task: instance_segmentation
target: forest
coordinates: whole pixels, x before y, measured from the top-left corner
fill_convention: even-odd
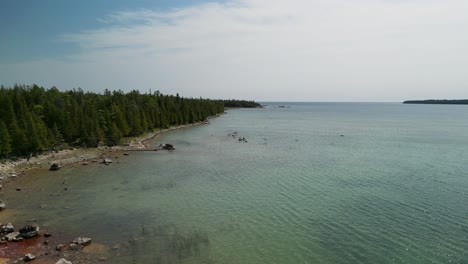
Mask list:
[[[407,104],[468,104],[468,99],[457,99],[451,100],[445,99],[439,100],[441,99],[431,99],[427,100],[411,100],[405,101],[402,103]]]
[[[124,137],[138,136],[146,132],[177,125],[188,124],[201,121],[224,111],[224,102],[220,100],[214,100],[198,98],[184,98],[177,95],[164,95],[158,91],[143,94],[136,90],[126,93],[122,91],[110,91],[106,89],[102,94],[75,89],[68,91],[61,91],[54,87],[47,89],[37,86],[16,85],[12,87],[0,87],[0,158],[8,158],[35,155],[47,150],[58,149],[71,146],[78,147],[96,147],[102,145],[112,146],[119,144]]]

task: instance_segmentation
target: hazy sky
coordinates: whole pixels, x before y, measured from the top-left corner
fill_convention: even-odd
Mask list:
[[[102,92],[104,88],[128,90],[154,91],[191,97],[256,99],[262,101],[399,101],[406,99],[433,98],[468,98],[468,0],[236,0],[232,1],[172,0],[155,1],[89,0],[72,1],[50,0],[33,1],[19,0],[1,0],[0,5],[0,83],[9,86],[15,83],[36,84],[47,87],[56,86],[61,89],[81,88],[85,90]]]

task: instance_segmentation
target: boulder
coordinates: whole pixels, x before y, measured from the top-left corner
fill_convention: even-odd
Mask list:
[[[68,245],[68,249],[73,250],[78,250],[79,245],[75,243],[71,243]]]
[[[31,261],[35,259],[36,257],[33,255],[29,253],[25,255],[23,259],[24,259],[25,262]]]
[[[11,223],[7,223],[7,224],[0,225],[0,234],[6,234],[14,232],[14,227]]]
[[[52,171],[56,171],[60,169],[61,167],[61,166],[55,163],[53,163],[50,168],[49,170]]]
[[[64,244],[59,244],[56,246],[56,250],[58,251],[62,251],[67,249],[67,246]]]
[[[0,211],[4,210],[6,208],[6,204],[4,202],[0,201]]]
[[[19,237],[20,233],[18,232],[13,232],[9,233],[3,238],[7,241],[12,241],[14,242],[19,241]]]
[[[27,226],[22,227],[24,228],[19,229],[20,237],[26,239],[34,237],[39,235],[39,227],[35,226],[31,226],[29,225]]]
[[[72,264],[72,262],[66,260],[66,259],[63,258],[61,259],[57,262],[54,264]]]
[[[162,146],[164,148],[162,149],[169,150],[173,150],[176,148],[171,144],[166,144]]]
[[[103,164],[107,165],[113,162],[111,159],[107,158],[106,157],[103,161]]]
[[[81,237],[76,238],[78,239],[73,240],[72,244],[73,243],[74,243],[78,245],[86,246],[90,244],[91,244],[91,238]]]

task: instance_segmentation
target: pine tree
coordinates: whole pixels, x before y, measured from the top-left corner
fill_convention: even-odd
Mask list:
[[[8,154],[11,153],[12,149],[11,148],[11,140],[10,135],[4,122],[0,120],[0,156],[7,157],[8,157]]]

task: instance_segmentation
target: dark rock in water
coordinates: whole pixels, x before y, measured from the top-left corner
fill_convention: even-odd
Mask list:
[[[19,235],[20,237],[25,239],[34,237],[39,235],[39,227],[35,226],[33,226],[27,225],[29,226],[25,226],[19,230],[20,235]]]
[[[11,223],[7,223],[7,224],[0,225],[0,234],[6,234],[14,232],[14,227]]]
[[[6,208],[6,204],[4,202],[0,201],[0,211],[4,210]]]
[[[103,160],[103,164],[108,165],[114,161],[110,160],[112,159],[106,158]]]
[[[24,256],[24,261],[26,261],[26,262],[34,260],[36,257],[33,255],[29,253]]]
[[[49,170],[52,171],[56,171],[60,169],[61,167],[61,166],[55,163],[53,163],[50,168]]]
[[[44,237],[50,237],[53,235],[50,233],[46,232],[45,234],[44,232]]]
[[[79,245],[86,246],[90,244],[91,244],[91,238],[81,237],[76,238],[78,239],[73,240],[72,244],[73,243]]]
[[[162,146],[163,149],[168,150],[173,150],[176,148],[171,144],[166,144]]]
[[[16,190],[17,191],[21,191],[23,189],[21,187],[17,187]]]
[[[131,154],[128,153],[123,153],[123,155],[127,156]]]

